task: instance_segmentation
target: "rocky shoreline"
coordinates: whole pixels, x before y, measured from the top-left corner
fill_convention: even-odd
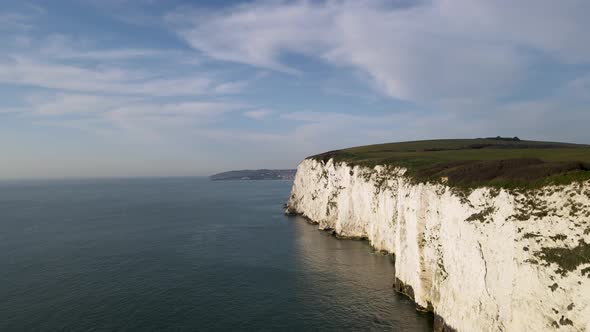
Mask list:
[[[435,313],[431,305],[430,305],[425,308],[415,302],[414,293],[412,286],[404,283],[398,278],[395,279],[392,285],[396,292],[412,300],[416,306],[416,311],[427,312],[433,315],[433,332],[456,332],[457,330],[448,325],[441,316]],[[342,240],[348,240],[367,241],[375,251],[377,251],[384,255],[388,255],[392,257],[392,262],[395,263],[395,255],[386,251],[375,249],[370,243],[366,237],[347,237],[339,235],[334,229],[321,229],[319,230],[328,232],[336,238]],[[290,211],[287,204],[284,205],[286,216],[297,216],[302,217],[308,224],[317,225],[319,224],[310,219],[303,214]]]

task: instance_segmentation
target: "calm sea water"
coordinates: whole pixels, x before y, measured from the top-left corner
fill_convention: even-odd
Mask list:
[[[394,267],[389,257],[373,253],[366,242],[339,240],[297,217],[284,217],[282,205],[289,196],[291,181],[212,182],[204,178],[179,179],[152,179],[0,182],[0,331],[40,330],[45,331],[70,330],[82,331],[149,330],[366,330],[432,331],[432,321],[430,316],[416,312],[412,303],[392,290]]]

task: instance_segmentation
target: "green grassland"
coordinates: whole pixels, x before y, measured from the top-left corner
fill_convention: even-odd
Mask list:
[[[327,152],[309,158],[326,161],[333,158],[335,162],[344,161],[349,164],[372,167],[376,165],[393,165],[407,168],[409,176],[418,181],[445,181],[450,185],[456,187],[475,187],[485,185],[496,187],[517,188],[530,188],[553,184],[563,184],[590,179],[590,145],[520,140],[516,138],[499,138],[431,140],[391,143],[363,146]]]

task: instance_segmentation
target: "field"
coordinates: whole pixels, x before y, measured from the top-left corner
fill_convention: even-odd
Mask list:
[[[520,140],[516,138],[498,138],[432,140],[392,143],[364,146],[332,151],[309,157],[326,161],[332,158],[336,161],[345,161],[349,164],[372,167],[376,165],[390,165],[408,168],[408,174],[418,181],[444,181],[454,187],[475,187],[483,185],[511,188],[529,188],[552,184],[563,184],[590,179],[590,145]]]

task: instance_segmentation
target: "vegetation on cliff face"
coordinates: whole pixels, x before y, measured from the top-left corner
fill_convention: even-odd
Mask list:
[[[529,141],[512,138],[495,137],[495,138],[461,139],[430,140],[380,144],[364,146],[332,151],[309,157],[324,162],[332,158],[336,162],[343,161],[350,165],[358,165],[370,167],[377,165],[391,165],[407,168],[409,176],[420,182],[433,182],[442,181],[453,187],[468,187],[487,186],[509,188],[534,188],[554,184],[563,184],[590,179],[590,145],[551,142]]]
[[[556,263],[559,267],[557,273],[564,275],[576,269],[581,265],[590,263],[590,244],[587,243],[582,239],[576,247],[572,248],[563,248],[557,247],[543,248],[541,252],[536,255],[539,257],[549,263]],[[581,271],[584,276],[589,272],[589,267]],[[590,279],[590,274],[588,276]]]

